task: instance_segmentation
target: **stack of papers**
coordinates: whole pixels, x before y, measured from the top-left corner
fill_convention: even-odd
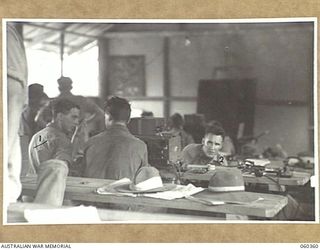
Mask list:
[[[200,192],[204,190],[204,188],[200,187],[195,187],[194,185],[190,184],[186,185],[188,186],[181,185],[177,185],[173,190],[151,194],[144,194],[143,196],[154,198],[164,199],[167,200],[171,200],[179,198],[183,198]]]

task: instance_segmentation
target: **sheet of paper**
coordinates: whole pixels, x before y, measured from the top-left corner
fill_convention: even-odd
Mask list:
[[[30,223],[35,224],[77,224],[82,223],[97,223],[101,221],[98,212],[96,208],[91,206],[80,206],[76,207],[65,208],[43,209],[26,209],[24,212],[24,216],[26,220]]]
[[[171,200],[179,198],[183,198],[183,197],[192,195],[200,192],[204,190],[204,188],[200,187],[195,187],[194,185],[190,184],[186,185],[188,186],[181,185],[177,185],[174,189],[169,191],[161,192],[150,194],[144,194],[143,196],[147,197],[156,198],[160,199]]]

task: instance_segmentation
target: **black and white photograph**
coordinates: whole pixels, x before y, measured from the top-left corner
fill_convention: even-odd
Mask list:
[[[272,224],[295,223],[312,224],[319,223],[317,92],[317,18],[224,19],[2,19],[3,44],[3,225],[75,224],[88,224],[213,223],[267,223]]]

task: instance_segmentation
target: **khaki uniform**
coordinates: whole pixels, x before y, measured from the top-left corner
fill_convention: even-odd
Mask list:
[[[125,125],[115,124],[110,126],[103,132],[89,139],[84,149],[85,156],[86,168],[84,174],[85,177],[93,178],[112,179],[116,180],[127,177],[132,180],[136,171],[139,167],[148,165],[147,152],[147,148],[145,143],[131,134]]]
[[[70,139],[52,123],[45,128],[40,131],[33,136],[30,143],[29,148],[30,163],[31,173],[37,173],[40,164],[45,161],[53,159],[61,160],[67,162],[70,166],[72,162],[72,145]]]
[[[226,158],[219,154],[214,157],[209,157],[204,153],[202,148],[203,144],[190,144],[184,148],[182,152],[182,161],[185,167],[189,164],[207,165],[208,164],[212,163],[213,164],[216,162],[220,163],[220,165],[222,165],[226,166],[227,164]]]

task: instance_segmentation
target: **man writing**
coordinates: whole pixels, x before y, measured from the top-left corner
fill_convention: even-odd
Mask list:
[[[103,132],[89,139],[84,150],[86,167],[84,173],[84,177],[95,178],[116,179],[116,180],[127,177],[132,180],[139,167],[148,165],[147,152],[147,148],[145,143],[131,134],[127,127],[131,113],[131,107],[127,100],[117,97],[112,97],[107,100],[104,108],[105,112],[105,120],[106,130]]]

